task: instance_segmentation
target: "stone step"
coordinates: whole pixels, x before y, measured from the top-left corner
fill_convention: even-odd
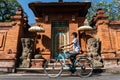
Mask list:
[[[31,68],[42,68],[45,61],[44,59],[33,59],[29,60],[31,61]],[[70,62],[70,61],[71,60],[67,59],[65,60],[68,65]],[[55,59],[52,59],[52,61],[55,61]],[[64,60],[61,60],[62,63]]]
[[[44,68],[16,68],[17,73],[24,73],[22,74],[28,73],[32,73],[45,74],[44,72]],[[104,68],[96,68],[95,67],[94,72],[98,72],[96,73],[100,72],[101,74],[101,71],[104,72],[107,70]],[[64,68],[62,74],[69,74],[71,72],[67,70],[69,69]]]
[[[27,70],[25,71],[30,70],[44,70],[44,68],[16,68],[16,70]],[[96,69],[106,69],[104,68],[93,68]],[[64,67],[63,68],[64,70],[68,70]],[[89,68],[88,67],[88,69],[89,69]]]
[[[27,73],[32,73],[45,74],[44,69],[45,68],[16,68],[17,73],[24,73],[22,74]],[[71,73],[67,70],[65,69],[64,68],[63,73],[67,74]]]
[[[32,59],[30,60],[31,62],[31,67],[30,68],[33,69],[42,69],[44,65],[45,61],[44,59]],[[71,64],[70,59],[65,59],[66,64],[70,65]],[[57,67],[60,67],[60,64],[58,62]],[[51,59],[53,62],[54,64],[55,59]],[[48,65],[49,67],[52,66],[52,63]],[[61,62],[63,62],[65,61],[61,59]],[[63,64],[64,66],[64,63]],[[87,66],[87,63],[86,64]],[[21,67],[21,69],[22,69],[22,68]],[[25,69],[26,69],[26,68],[25,67]],[[28,68],[28,69],[29,69],[29,68]]]

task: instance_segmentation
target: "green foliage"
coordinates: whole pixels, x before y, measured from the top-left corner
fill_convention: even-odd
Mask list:
[[[88,15],[87,15],[89,22],[91,20],[94,15],[95,15],[98,8],[101,8],[105,10],[105,13],[109,15],[109,20],[120,20],[120,1],[118,0],[113,0],[110,2],[109,2],[106,0],[102,0],[97,2],[97,0],[92,0],[92,4],[90,10],[89,8]]]
[[[16,11],[20,6],[18,2],[15,0],[0,0],[0,22],[2,22],[11,21],[10,16],[14,15]]]

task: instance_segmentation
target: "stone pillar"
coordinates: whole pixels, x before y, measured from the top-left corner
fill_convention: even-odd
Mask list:
[[[2,43],[5,44],[1,47],[4,49],[0,49],[3,51],[1,52],[0,50],[1,55],[0,53],[0,67],[4,67],[5,68],[0,68],[0,71],[10,71],[7,69],[9,68],[7,67],[11,67],[10,70],[12,72],[14,72],[15,71],[16,63],[17,56],[20,52],[20,48],[21,50],[20,46],[21,46],[19,41],[21,36],[23,35],[21,34],[23,30],[22,31],[23,17],[23,13],[22,9],[19,9],[14,16],[11,16],[12,22],[5,22],[1,23],[4,25],[0,25],[0,35],[2,32],[2,36],[0,40],[3,38],[5,40],[2,40]]]
[[[115,51],[114,53],[113,45],[111,41],[111,36],[110,38],[111,35],[109,29],[109,22],[108,18],[109,16],[105,14],[104,10],[102,9],[98,9],[97,12],[96,16],[94,20],[96,22],[95,26],[97,27],[97,36],[95,37],[98,37],[100,39],[101,43],[101,51],[102,55],[101,53],[102,58],[104,61],[104,66],[108,67],[108,65],[114,65],[115,64],[116,66],[116,60],[114,60],[115,56]]]
[[[19,9],[14,16],[11,16],[12,20],[13,25],[14,24],[9,30],[7,34],[8,34],[7,37],[8,41],[6,42],[6,46],[5,50],[8,50],[9,48],[13,50],[11,51],[14,51],[16,54],[18,50],[17,50],[19,45],[18,44],[19,39],[21,35],[22,34],[18,34],[23,31],[21,29],[23,22],[23,11],[20,9]],[[12,45],[12,46],[11,47],[11,45]]]

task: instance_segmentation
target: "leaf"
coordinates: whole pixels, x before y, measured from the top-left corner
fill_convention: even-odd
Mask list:
[[[120,0],[113,0],[110,2],[105,1],[107,0],[101,0],[100,2],[98,1],[97,3],[97,0],[92,0],[92,4],[90,9],[89,9],[87,17],[89,21],[90,20],[92,19],[92,15],[93,17],[96,13],[96,11],[98,8],[102,8],[106,11],[104,12],[109,15],[109,20],[114,20],[115,19],[120,20],[120,14],[119,16],[120,12]]]
[[[20,7],[20,4],[16,1],[18,0],[0,0],[0,14],[1,18],[0,16],[0,21],[10,21],[10,16],[15,14],[16,10]]]

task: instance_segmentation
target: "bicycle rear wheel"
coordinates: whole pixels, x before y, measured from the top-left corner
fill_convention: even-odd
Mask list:
[[[59,77],[61,74],[63,70],[63,67],[61,62],[59,61],[53,60],[55,59],[51,59],[47,61],[46,61],[44,65],[44,70],[45,74],[49,77]]]
[[[93,69],[93,65],[91,61],[90,59],[89,61],[89,59],[85,57],[83,57],[79,58],[76,62],[76,68],[77,72],[76,70],[78,76],[83,77],[88,77],[92,75]]]

